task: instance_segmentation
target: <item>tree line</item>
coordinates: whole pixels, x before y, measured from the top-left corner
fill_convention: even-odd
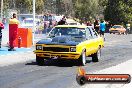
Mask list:
[[[109,21],[114,24],[118,24],[130,22],[132,21],[132,0],[36,0],[36,13],[38,14],[42,14],[49,11],[52,13],[57,14],[61,14],[68,15],[81,19],[86,18],[86,20],[97,19],[100,15],[100,13],[103,17],[100,19],[104,19],[108,21]],[[4,2],[4,11],[6,11],[8,9],[14,9],[18,10],[19,13],[32,13],[32,5],[33,0],[3,0]]]

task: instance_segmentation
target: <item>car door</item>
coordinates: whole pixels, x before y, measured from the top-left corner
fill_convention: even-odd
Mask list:
[[[90,30],[93,37],[93,52],[97,52],[98,48],[99,48],[99,44],[100,40],[98,36],[99,36],[93,28],[91,26]]]
[[[87,56],[93,54],[94,52],[93,53],[94,49],[93,42],[93,37],[89,28],[86,28],[86,49],[87,53],[86,51]]]

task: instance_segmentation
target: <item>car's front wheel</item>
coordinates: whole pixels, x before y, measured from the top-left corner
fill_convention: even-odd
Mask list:
[[[86,51],[83,51],[82,54],[79,59],[79,64],[83,66],[87,65],[86,64]]]
[[[92,62],[98,62],[101,56],[101,49],[99,49],[96,53],[92,55]]]
[[[87,80],[86,79],[84,76],[77,76],[76,79],[78,84],[83,85],[85,84]]]
[[[44,64],[44,58],[37,56],[36,57],[36,62],[39,66],[43,66]]]

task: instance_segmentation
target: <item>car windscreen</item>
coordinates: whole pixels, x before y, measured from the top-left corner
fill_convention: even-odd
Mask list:
[[[49,35],[59,36],[64,35],[76,37],[78,36],[79,37],[85,37],[86,33],[85,29],[83,28],[74,28],[68,27],[70,28],[66,27],[57,27],[53,29],[52,29]]]
[[[111,28],[121,28],[121,26],[114,26]]]

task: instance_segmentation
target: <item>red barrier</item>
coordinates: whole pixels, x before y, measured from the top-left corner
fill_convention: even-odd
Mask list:
[[[17,48],[23,47],[27,47],[25,48],[30,47],[32,46],[32,29],[28,28],[18,28],[18,35],[15,41],[15,47],[19,47]]]

